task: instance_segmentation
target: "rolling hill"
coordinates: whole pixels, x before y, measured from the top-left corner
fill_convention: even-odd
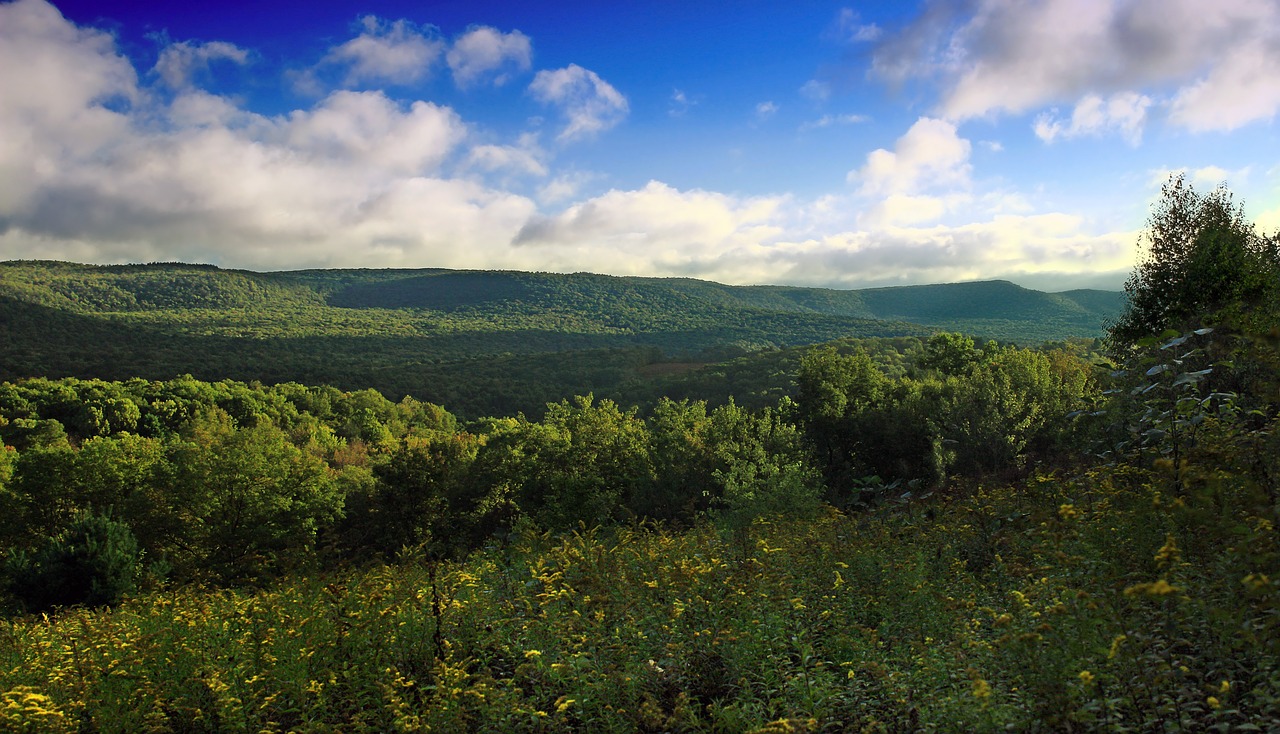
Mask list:
[[[434,269],[255,272],[177,263],[101,266],[42,261],[0,262],[0,377],[61,376],[158,379],[185,373],[204,379],[323,382],[350,389],[373,387],[396,399],[408,393],[474,416],[532,409],[570,393],[602,392],[646,376],[645,367],[668,361],[710,363],[755,352],[854,337],[922,336],[940,329],[1023,343],[1100,335],[1105,320],[1119,314],[1124,294],[1100,291],[1038,292],[1004,281],[850,290],[771,286],[731,286],[693,279]]]

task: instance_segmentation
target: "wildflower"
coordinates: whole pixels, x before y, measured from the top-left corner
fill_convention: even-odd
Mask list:
[[[1266,574],[1258,573],[1251,573],[1242,579],[1242,583],[1251,591],[1259,591],[1271,584],[1270,579]]]
[[[1218,698],[1213,696],[1209,696],[1206,700],[1206,702],[1210,708],[1215,710],[1220,708],[1221,704]]]
[[[1075,509],[1074,505],[1069,503],[1065,503],[1059,506],[1059,515],[1064,521],[1072,519],[1080,515],[1079,511]]]
[[[1127,639],[1127,635],[1120,634],[1116,636],[1113,640],[1110,647],[1108,655],[1108,659],[1114,659],[1119,652],[1121,646]]]
[[[1181,554],[1173,534],[1168,534],[1165,543],[1156,554],[1154,558],[1160,568],[1166,568],[1180,560]]]
[[[535,649],[532,649],[525,651],[524,656],[527,659],[533,659],[538,658],[542,656],[542,651]]]
[[[845,582],[839,571],[835,571],[835,580],[832,588],[838,588],[844,584]]]
[[[1078,675],[1078,677],[1082,683],[1086,686],[1090,684],[1094,681],[1095,677],[1090,671],[1086,670],[1082,670]]]
[[[1219,693],[1224,695],[1230,692],[1231,686],[1229,680],[1223,680],[1220,685],[1218,691]]]
[[[974,679],[972,685],[972,694],[974,697],[984,701],[991,696],[991,689],[989,683],[984,679],[979,677]]]
[[[1154,582],[1136,584],[1125,589],[1124,594],[1128,596],[1142,595],[1143,594],[1153,596],[1164,596],[1174,592],[1178,591],[1178,588],[1171,585],[1163,578]]]

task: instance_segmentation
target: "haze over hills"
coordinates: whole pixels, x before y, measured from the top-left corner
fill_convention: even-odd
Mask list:
[[[922,336],[940,329],[1026,344],[1101,334],[1105,320],[1119,314],[1124,294],[1104,291],[1038,292],[1003,281],[848,290],[774,286],[732,286],[691,279],[494,271],[346,269],[256,272],[177,263],[103,266],[41,261],[0,262],[0,340],[5,356],[0,377],[54,376],[163,378],[186,372],[207,379],[325,382],[351,389],[374,387],[396,399],[407,393],[465,411],[516,406],[525,409],[559,397],[534,387],[582,392],[606,389],[636,377],[638,369],[663,361],[706,363],[755,352],[854,337]],[[489,395],[497,404],[474,398]]]

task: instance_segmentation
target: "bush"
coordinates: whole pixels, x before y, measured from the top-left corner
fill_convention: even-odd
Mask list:
[[[30,611],[41,611],[62,606],[97,606],[115,604],[126,593],[132,590],[139,568],[139,553],[136,540],[128,526],[101,515],[84,513],[77,516],[66,531],[48,539],[31,554],[20,551],[11,554],[6,563],[5,580],[8,591]]]

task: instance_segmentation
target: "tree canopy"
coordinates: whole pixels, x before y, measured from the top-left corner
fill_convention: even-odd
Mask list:
[[[1221,186],[1207,193],[1197,192],[1181,173],[1165,182],[1159,199],[1154,206],[1139,244],[1145,249],[1125,286],[1129,304],[1108,332],[1114,350],[1170,328],[1182,329],[1201,319],[1221,320],[1262,307],[1273,309],[1280,290],[1280,243],[1275,234],[1266,237],[1249,221],[1228,190]]]

